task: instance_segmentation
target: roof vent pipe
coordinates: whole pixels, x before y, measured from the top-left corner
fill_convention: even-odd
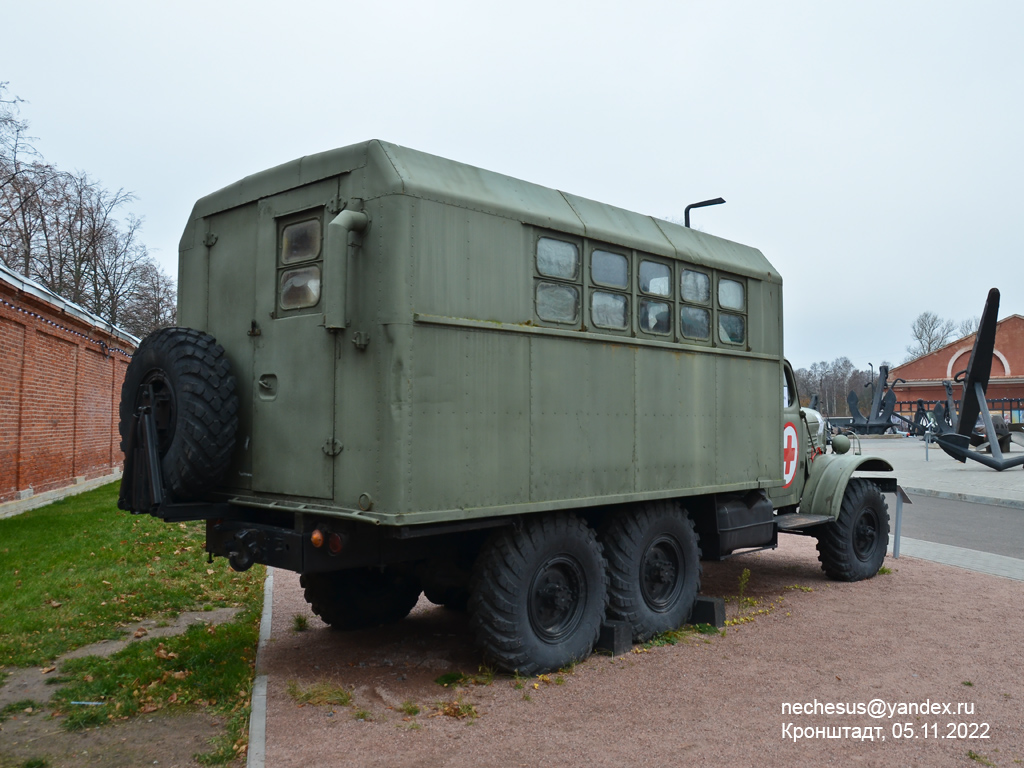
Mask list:
[[[723,204],[726,202],[723,198],[720,197],[703,201],[688,205],[684,211],[684,224],[688,229],[690,226],[690,220],[689,213],[691,209],[716,205]]]

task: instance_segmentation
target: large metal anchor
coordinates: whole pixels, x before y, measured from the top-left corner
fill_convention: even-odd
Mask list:
[[[986,392],[990,377],[996,330],[999,301],[999,289],[992,288],[988,295],[975,341],[966,370],[958,373],[954,380],[962,383],[961,409],[957,415],[952,399],[952,387],[947,382],[947,407],[943,415],[948,415],[950,426],[942,428],[943,420],[939,420],[940,430],[935,439],[946,453],[963,464],[968,458],[1000,471],[1017,466],[1024,466],[1024,454],[1011,458],[1004,457],[1004,451],[1009,452],[1011,441],[1024,445],[1024,435],[1010,431],[1001,415],[992,416],[987,405]],[[975,426],[980,416],[985,434],[975,434]],[[939,416],[941,404],[935,409]]]
[[[879,369],[878,381],[875,386],[869,413],[866,417],[860,410],[859,396],[852,389],[846,399],[852,419],[850,429],[858,434],[884,434],[888,429],[898,426],[904,426],[910,434],[924,435],[931,422],[923,401],[919,399],[917,411],[913,420],[908,419],[895,411],[896,396],[893,388],[900,383],[905,383],[905,379],[897,378],[890,385],[888,381],[889,366],[882,365]],[[870,381],[864,387],[871,386]]]

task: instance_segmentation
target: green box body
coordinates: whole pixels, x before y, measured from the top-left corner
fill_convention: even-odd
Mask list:
[[[237,451],[218,495],[239,505],[406,526],[670,498],[683,498],[783,486],[782,278],[758,250],[674,224],[381,141],[372,141],[297,160],[242,180],[197,202],[180,244],[179,324],[211,333],[227,351],[241,402]],[[320,221],[319,298],[313,306],[282,309],[282,234],[291,222]],[[551,276],[536,255],[541,239],[576,247],[577,274]],[[681,286],[684,272],[706,274],[711,290],[706,304],[689,307]],[[626,257],[626,287],[596,272],[594,251]],[[682,311],[706,311],[710,329],[705,340],[682,334]],[[545,295],[570,296],[576,291],[577,317],[553,320]],[[746,329],[740,342],[723,338],[718,326],[724,314],[739,316]],[[599,310],[601,301],[627,307],[625,327],[611,327]],[[718,284],[742,285],[743,306],[724,310]],[[360,231],[335,224],[341,211],[364,213],[369,223]],[[654,309],[669,305],[668,333],[647,332]],[[670,280],[645,283],[644,270],[666,272]]]

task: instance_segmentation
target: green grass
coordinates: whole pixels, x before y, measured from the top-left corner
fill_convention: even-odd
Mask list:
[[[435,679],[435,683],[444,687],[449,687],[473,685],[479,685],[486,686],[493,683],[495,676],[495,672],[492,668],[482,665],[478,667],[478,672],[474,674],[470,674],[459,671],[455,671],[444,674]]]
[[[54,693],[51,704],[60,713],[62,725],[69,730],[95,726],[171,707],[209,708],[227,720],[226,732],[211,753],[198,757],[205,764],[221,764],[235,758],[245,742],[265,569],[259,565],[244,573],[233,573],[222,560],[207,566],[204,549],[205,531],[203,523],[167,524],[148,516],[134,516],[116,509],[118,487],[116,483],[0,522],[0,676],[4,667],[51,665],[59,655],[96,641],[126,637],[124,630],[146,618],[165,623],[181,612],[231,606],[241,609],[234,621],[217,626],[195,625],[179,636],[137,641],[107,659],[93,656],[62,661],[56,681],[64,685]],[[101,702],[100,706],[73,705],[72,701]]]
[[[407,700],[397,709],[404,714],[411,717],[417,716],[420,713],[421,709],[416,703],[411,700]]]
[[[242,620],[218,626],[194,625],[181,635],[167,638],[139,641],[108,658],[92,656],[68,660],[61,665],[60,673],[67,682],[50,700],[65,717],[63,723],[67,729],[74,730],[173,706],[215,707],[220,711],[233,712],[239,704],[247,705],[252,666],[255,660],[255,642],[258,638],[258,612],[250,611]],[[73,706],[72,701],[104,702],[102,706]]]
[[[25,711],[30,709],[32,714],[44,711],[45,705],[30,699],[24,699],[7,705],[0,710],[0,724],[13,715],[17,716],[27,712]]]
[[[247,597],[261,595],[265,569],[259,566],[241,575],[230,570],[223,559],[207,566],[204,551],[205,531],[202,523],[168,524],[146,515],[134,516],[115,508],[119,484],[113,484],[0,521],[0,667],[44,666],[69,650],[101,640],[123,637],[122,627],[146,618],[165,617],[185,610],[240,605]]]
[[[304,688],[294,681],[289,681],[287,691],[293,700],[301,704],[308,704],[316,706],[328,705],[347,706],[352,702],[352,692],[341,686],[337,686],[324,682],[314,684],[308,687]]]
[[[694,638],[698,635],[724,635],[725,632],[709,624],[697,624],[695,625],[685,625],[677,629],[663,632],[656,635],[640,647],[645,648],[661,647],[675,645],[681,642],[685,643],[689,639]]]
[[[435,705],[435,710],[438,714],[458,719],[464,719],[469,718],[471,721],[479,716],[474,705],[465,701],[461,695],[450,701],[438,701]]]

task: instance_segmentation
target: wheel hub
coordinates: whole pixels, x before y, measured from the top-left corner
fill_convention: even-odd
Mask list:
[[[858,520],[854,528],[854,550],[859,559],[866,560],[870,558],[874,550],[878,536],[878,523],[871,511],[865,511]]]
[[[553,644],[557,643],[576,630],[584,613],[585,601],[582,597],[585,593],[586,580],[581,566],[575,559],[562,555],[550,559],[539,568],[532,583],[528,599],[528,612],[531,625],[539,638],[545,642]]]
[[[152,407],[156,427],[158,446],[161,456],[165,454],[174,438],[176,422],[176,405],[173,388],[165,371],[158,369],[153,369],[146,376],[141,383],[137,391],[135,403],[135,410],[144,405]]]
[[[680,544],[674,537],[663,535],[652,541],[645,551],[641,562],[640,575],[641,592],[646,603],[652,610],[662,612],[670,609],[674,604],[683,586],[681,575],[684,559]]]

